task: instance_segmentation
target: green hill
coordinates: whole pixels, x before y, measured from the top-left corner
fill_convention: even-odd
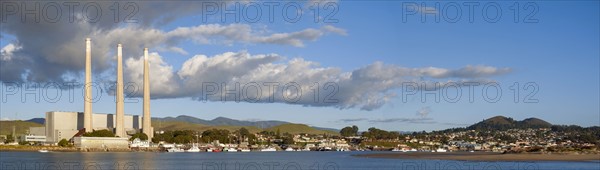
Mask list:
[[[281,133],[286,133],[297,134],[301,133],[314,134],[322,134],[339,135],[339,133],[335,131],[319,130],[304,124],[294,124],[288,123],[275,126],[268,128],[262,129],[255,126],[232,126],[222,125],[212,126],[208,125],[191,123],[187,122],[179,121],[153,121],[152,123],[156,131],[157,130],[190,130],[203,131],[211,129],[223,129],[227,130],[231,132],[238,130],[243,127],[247,129],[252,133],[257,133],[263,131],[263,130],[276,132],[278,128]]]
[[[223,125],[219,126],[212,126],[208,125],[191,123],[187,122],[179,121],[152,121],[153,127],[154,125],[155,130],[163,130],[167,131],[174,130],[188,130],[203,131],[211,129],[223,129],[227,130],[231,132],[238,130],[243,127],[247,129],[252,133],[257,133],[263,130],[259,128],[254,126],[227,126]]]
[[[189,122],[175,121],[154,121],[154,119],[151,123],[155,130],[163,130],[167,131],[172,130],[191,130],[200,129],[208,126],[207,125],[190,123]]]
[[[12,134],[13,128],[13,126],[15,126],[17,135],[22,135],[26,133],[29,129],[29,127],[41,127],[45,125],[37,123],[26,121],[16,120],[18,121],[0,121],[0,135],[7,135]]]
[[[536,128],[549,128],[553,125],[541,119],[535,118],[530,118],[519,121],[514,120],[514,119],[502,116],[496,116],[491,118],[487,119],[467,127],[468,130],[503,130],[517,128],[515,129]]]
[[[280,133],[301,134],[299,133],[316,134],[324,134],[335,135],[339,135],[339,132],[323,130],[319,130],[308,126],[309,125],[299,124],[293,124],[289,123],[291,124],[284,124],[265,129],[267,131],[271,131],[276,132],[279,128]]]

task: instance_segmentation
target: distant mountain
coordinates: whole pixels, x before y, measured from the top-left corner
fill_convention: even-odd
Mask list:
[[[152,123],[156,130],[189,130],[193,129],[202,131],[215,128],[218,129],[225,129],[231,131],[238,130],[243,127],[254,133],[257,133],[264,130],[276,132],[278,129],[282,134],[285,133],[297,134],[301,133],[316,134],[338,134],[340,130],[329,128],[314,127],[303,124],[295,124],[290,122],[269,120],[270,121],[244,121],[221,117],[210,120],[199,119],[191,116],[182,115],[176,117],[152,118]]]
[[[174,130],[193,129],[203,129],[218,128],[230,130],[236,130],[242,127],[245,127],[250,130],[259,132],[259,130],[265,129],[281,125],[287,124],[291,124],[293,123],[282,121],[271,120],[261,121],[251,121],[237,120],[229,118],[223,117],[218,117],[214,119],[210,120],[206,120],[190,116],[185,115],[181,115],[176,117],[152,118],[152,122],[156,129],[158,125],[162,125],[162,129]],[[310,126],[309,128],[316,130],[331,132],[339,132],[339,129],[329,128]],[[23,122],[30,122],[43,125],[45,124],[45,118],[33,118]]]
[[[155,121],[173,121],[186,122],[190,123],[207,125],[212,126],[252,126],[257,127],[262,129],[271,127],[283,124],[287,124],[291,122],[288,122],[271,120],[265,121],[244,121],[238,120],[222,117],[218,117],[212,120],[208,120],[200,119],[195,117],[184,115],[179,115],[181,116],[174,117],[156,118],[152,118],[154,122]]]
[[[331,128],[319,127],[314,126],[310,126],[310,127],[318,130],[329,131],[340,132],[340,129]]]
[[[45,124],[45,118],[33,118],[25,121],[30,122],[32,122],[40,124],[43,124],[41,125]]]
[[[497,116],[490,118],[477,123],[467,127],[466,129],[471,130],[504,130],[514,128],[520,129],[521,128],[549,128],[553,125],[541,119],[535,118],[528,118],[521,121],[517,121],[511,118],[506,117],[502,116]]]

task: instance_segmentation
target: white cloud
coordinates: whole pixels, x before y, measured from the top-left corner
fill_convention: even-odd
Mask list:
[[[171,66],[163,62],[159,54],[152,52],[150,65],[151,75],[161,75],[156,78],[151,77],[152,87],[151,91],[154,98],[169,98],[188,97],[199,100],[222,101],[234,101],[235,97],[222,89],[224,85],[228,90],[237,89],[239,101],[256,102],[270,102],[296,104],[305,106],[332,107],[343,109],[358,108],[362,110],[372,110],[377,109],[389,102],[396,95],[393,91],[402,87],[403,82],[429,83],[427,84],[437,83],[471,81],[480,81],[475,78],[494,76],[507,73],[502,69],[486,66],[468,66],[453,70],[429,67],[423,68],[409,68],[392,65],[384,65],[380,61],[349,72],[343,72],[340,68],[330,67],[322,67],[317,63],[299,58],[295,58],[281,62],[285,58],[275,54],[268,54],[252,55],[244,51],[239,52],[228,52],[214,56],[196,55],[183,63],[180,70],[173,70]],[[127,59],[126,66],[129,79],[141,84],[142,69],[141,60]],[[217,85],[218,90],[213,95],[203,88],[203,83],[212,83]],[[251,94],[241,89],[252,85],[258,85],[261,89],[259,94],[252,88]],[[300,86],[301,92],[297,91],[293,88],[286,91],[284,86],[289,83],[295,83]],[[280,85],[271,92],[264,83],[276,82]],[[314,101],[314,83],[319,83],[318,101]],[[418,111],[421,116],[425,116],[431,109],[425,108]],[[298,95],[302,95],[298,100],[292,102],[284,97],[294,98]],[[324,98],[329,94],[334,94],[331,101],[326,102]],[[327,87],[326,83],[332,83],[336,87]],[[260,96],[258,100],[253,99]],[[336,92],[332,93],[334,88]]]
[[[149,71],[151,88],[151,97],[156,98],[163,98],[171,96],[177,94],[179,85],[178,81],[174,75],[173,67],[164,62],[161,56],[157,53],[149,53],[148,59]],[[144,56],[136,58],[130,58],[125,61],[124,66],[124,77],[126,83],[132,83],[137,89],[135,94],[130,94],[130,96],[128,97],[141,96],[143,91],[143,78],[144,60]]]
[[[264,44],[287,45],[298,47],[303,47],[307,41],[315,41],[331,30],[339,31],[339,28],[317,29],[310,28],[294,32],[287,32],[273,33],[265,27],[254,28],[246,24],[231,24],[227,25],[213,24],[201,25],[190,27],[180,27],[170,31],[165,31],[153,28],[128,26],[102,29],[84,22],[71,24],[63,30],[47,29],[56,32],[43,36],[30,35],[31,32],[44,32],[48,30],[38,30],[42,25],[23,28],[29,31],[18,34],[16,40],[19,46],[9,44],[3,48],[2,57],[2,81],[62,82],[66,80],[65,75],[81,76],[79,71],[83,70],[84,60],[81,56],[85,38],[92,37],[92,58],[94,73],[102,73],[113,69],[115,45],[119,43],[123,44],[123,52],[125,60],[132,57],[137,57],[146,46],[152,50],[161,52],[168,51],[186,55],[187,51],[179,46],[184,41],[192,41],[198,44],[224,44],[229,45],[237,43],[248,44]],[[11,60],[15,54],[19,56],[19,60]],[[49,23],[48,27],[52,28],[58,25]],[[69,80],[78,78],[69,77]]]
[[[9,43],[0,50],[0,60],[4,61],[8,61],[12,59],[13,57],[13,53],[16,51],[21,49],[21,47],[12,43]]]
[[[338,28],[330,25],[325,25],[327,26],[323,26],[322,29],[328,32],[337,33],[335,34],[343,35],[347,35],[347,33],[345,29]]]

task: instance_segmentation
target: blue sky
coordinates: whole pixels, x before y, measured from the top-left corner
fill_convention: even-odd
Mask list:
[[[298,71],[306,73],[313,71],[320,75],[319,69],[335,68],[340,72],[323,74],[343,78],[344,73],[355,74],[359,71],[366,71],[380,63],[386,68],[400,72],[405,68],[423,71],[433,67],[457,72],[455,76],[415,75],[402,80],[432,81],[436,82],[461,81],[496,82],[502,88],[501,99],[493,104],[482,98],[483,85],[475,86],[473,103],[468,100],[468,87],[462,87],[462,98],[455,103],[445,101],[435,102],[432,95],[427,96],[427,101],[422,103],[420,97],[409,96],[407,103],[402,101],[402,86],[393,85],[380,88],[372,86],[391,82],[397,84],[399,72],[385,79],[386,72],[367,72],[379,74],[369,78],[377,78],[370,87],[340,83],[338,97],[344,104],[287,104],[283,102],[270,103],[222,102],[212,98],[205,102],[195,100],[186,93],[194,93],[194,88],[184,89],[184,85],[171,91],[156,89],[157,99],[152,100],[151,112],[154,117],[186,115],[209,119],[221,116],[246,120],[280,120],[326,127],[339,128],[355,124],[361,128],[376,127],[391,130],[411,131],[416,130],[435,130],[468,125],[493,116],[502,115],[519,119],[538,117],[555,124],[575,124],[585,126],[600,126],[600,81],[600,33],[599,2],[536,2],[524,10],[525,2],[518,2],[520,7],[519,22],[514,22],[511,7],[516,2],[497,2],[503,14],[496,23],[491,23],[482,18],[482,7],[491,2],[480,2],[474,13],[474,21],[469,23],[467,7],[462,6],[462,18],[454,24],[443,19],[444,15],[454,15],[453,11],[445,12],[443,7],[453,2],[441,2],[436,8],[436,2],[426,1],[423,6],[421,2],[355,1],[335,2],[339,10],[334,16],[338,23],[313,22],[314,13],[303,3],[303,18],[296,23],[286,22],[281,14],[275,14],[274,22],[269,22],[264,14],[257,23],[227,21],[221,23],[220,18],[210,17],[208,23],[202,22],[201,9],[174,15],[175,19],[163,24],[150,23],[118,24],[113,25],[60,23],[42,24],[51,34],[55,27],[67,26],[77,30],[83,36],[91,37],[95,42],[107,42],[107,49],[100,44],[94,44],[109,64],[117,41],[123,41],[124,47],[149,44],[137,44],[132,40],[119,40],[118,30],[131,32],[141,39],[148,35],[140,32],[162,31],[164,35],[180,27],[190,28],[210,24],[218,24],[223,27],[238,25],[248,26],[256,36],[267,37],[276,33],[291,33],[309,29],[320,34],[315,38],[299,36],[300,45],[287,42],[294,36],[277,41],[229,38],[225,35],[203,36],[208,42],[199,41],[197,36],[207,32],[192,32],[192,38],[182,37],[181,42],[171,45],[169,41],[156,44],[150,48],[163,63],[161,68],[171,68],[170,72],[176,77],[187,61],[198,59],[195,55],[205,55],[209,60],[228,52],[243,55],[230,57],[235,61],[251,60],[256,55],[276,54],[275,60],[262,64],[271,65],[292,66],[291,60],[298,59],[317,63],[314,70]],[[65,91],[61,100],[56,103],[41,101],[37,103],[29,99],[22,103],[20,94],[7,96],[4,83],[2,91],[7,100],[0,109],[1,117],[13,119],[18,112],[18,119],[42,117],[44,112],[54,110],[83,111],[80,88],[74,89],[77,95],[73,102],[67,101]],[[57,56],[36,56],[30,47],[36,47],[32,40],[28,40],[16,28],[23,26],[32,27],[36,24],[11,22],[9,16],[9,23],[2,28],[1,48],[12,44],[22,47],[11,52],[11,60],[2,60],[4,68],[20,57],[50,63],[64,59]],[[425,15],[426,22],[421,22],[421,13],[407,16],[407,21],[403,23],[403,4],[414,2],[422,9],[435,10],[441,17],[440,22],[435,22],[435,15]],[[115,109],[114,99],[104,92],[102,100],[94,104],[94,112],[113,113]],[[95,65],[95,81],[113,80],[114,66]],[[373,99],[384,100],[383,104],[366,109],[370,100],[350,100],[348,96],[355,93],[363,95],[376,93]],[[213,71],[201,74],[197,72],[184,79],[173,81],[184,84],[195,75],[226,77],[228,72]],[[531,81],[538,89],[532,99],[537,99],[538,103],[523,103],[524,98],[534,89],[522,89]],[[76,75],[59,74],[60,78],[71,77],[80,81],[83,63],[71,65]],[[141,114],[141,103],[126,103],[125,112],[131,114]],[[3,82],[15,82],[6,76],[24,74],[16,69],[3,69]],[[539,22],[526,24],[522,21],[534,7],[540,10],[532,16]],[[519,103],[512,100],[515,94],[511,86],[518,82],[520,88]],[[301,81],[290,73],[272,81],[288,82],[282,80]],[[125,57],[135,63],[141,54],[126,51]],[[22,82],[34,82],[45,83],[54,79],[38,80],[25,78]],[[64,40],[64,44],[84,44],[80,41]],[[372,79],[355,79],[350,82],[366,83]],[[469,66],[481,66],[465,72],[458,71]],[[175,47],[183,49],[185,53],[162,48]],[[257,79],[238,77],[243,80],[261,81],[270,79]],[[83,56],[83,51],[76,49],[74,56]],[[39,41],[52,42],[50,38],[41,37]],[[8,57],[7,48],[3,48],[3,58]],[[240,67],[245,72],[260,74],[254,70],[244,70]],[[175,6],[164,10],[179,11]],[[490,73],[484,71],[491,68],[498,69]],[[140,16],[154,16],[141,12]],[[26,71],[36,75],[35,69]],[[325,28],[335,28],[339,31],[332,31]],[[494,96],[494,89],[487,91]],[[146,5],[139,4],[142,11]],[[134,63],[127,68],[136,68]],[[451,88],[448,93],[457,92]],[[508,69],[505,73],[497,70]],[[304,96],[311,94],[304,91]]]

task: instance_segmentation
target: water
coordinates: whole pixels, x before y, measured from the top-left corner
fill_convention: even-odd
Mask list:
[[[0,152],[0,169],[37,169],[42,170],[53,169],[169,169],[224,170],[228,169],[237,170],[326,170],[367,169],[375,169],[379,170],[394,169],[404,170],[423,169],[502,169],[510,170],[557,169],[585,169],[596,170],[600,169],[600,162],[485,162],[463,161],[431,160],[408,160],[354,157],[353,154],[374,153],[372,152],[260,152],[238,153],[153,153],[149,152],[97,153],[90,153],[70,152],[66,153],[54,152],[49,153],[27,152]]]

